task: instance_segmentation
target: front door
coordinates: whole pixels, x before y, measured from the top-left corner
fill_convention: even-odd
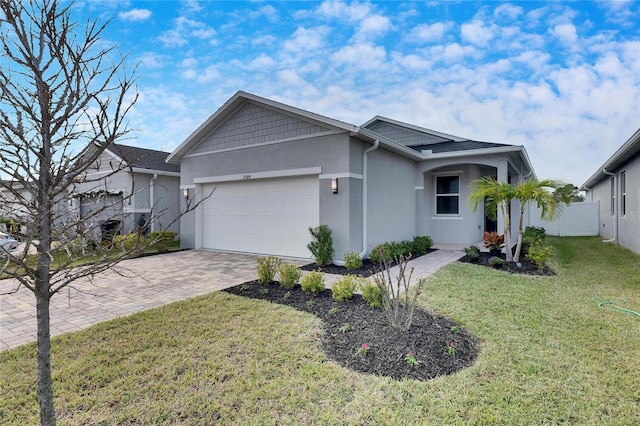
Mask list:
[[[484,228],[485,232],[497,232],[497,220],[492,220],[487,214],[485,209],[485,223]],[[497,218],[497,208],[496,206],[495,216],[493,216]],[[485,202],[486,204],[486,200],[485,198]]]

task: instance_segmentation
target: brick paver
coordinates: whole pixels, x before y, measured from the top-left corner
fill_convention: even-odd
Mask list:
[[[102,321],[157,307],[176,301],[216,291],[248,281],[256,279],[256,255],[197,250],[190,250],[124,261],[114,271],[107,271],[95,277],[92,282],[83,280],[73,283],[73,288],[65,289],[51,299],[51,336],[85,328]],[[36,340],[35,298],[26,288],[14,294],[0,296],[0,350],[13,348]],[[445,265],[460,258],[464,252],[451,250],[439,250],[411,261],[410,266],[414,268],[414,284],[419,277],[426,277]],[[15,280],[0,280],[0,293],[6,292],[16,286]],[[327,276],[326,280],[329,287],[339,276]],[[288,262],[306,263],[305,259],[284,259]]]

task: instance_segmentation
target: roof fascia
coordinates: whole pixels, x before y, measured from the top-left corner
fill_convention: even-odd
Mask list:
[[[414,150],[376,133],[368,129],[363,128],[359,127],[355,133],[354,131],[354,135],[359,135],[364,136],[366,140],[372,141],[377,140],[384,146],[389,150],[393,151],[405,157],[415,160],[421,160],[424,158],[422,154]]]
[[[414,125],[385,117],[381,116],[376,116],[365,123],[360,127],[364,128],[377,121],[381,121],[385,122],[412,130],[417,132],[424,133],[454,141],[466,141],[470,139],[466,138],[463,138],[453,135]]]
[[[591,190],[588,188],[602,179],[607,176],[603,171],[609,168],[615,168],[628,159],[626,157],[640,142],[640,127],[594,174],[581,185],[580,190],[583,191]]]
[[[453,158],[457,157],[502,154],[517,153],[520,157],[527,168],[527,172],[531,172],[533,177],[537,178],[529,157],[525,147],[520,145],[512,145],[512,146],[488,148],[477,149],[473,150],[455,151],[431,154],[423,154],[423,159],[427,160],[432,159]]]
[[[180,177],[180,173],[178,172],[173,172],[161,170],[151,169],[142,168],[138,167],[132,167],[131,169],[132,173],[150,174],[154,174],[175,177]]]
[[[354,132],[357,127],[353,125],[308,111],[255,95],[241,91],[238,91],[213,114],[192,133],[167,157],[166,162],[171,163],[179,163],[181,158],[198,142],[200,138],[211,131],[217,126],[222,123],[229,117],[242,105],[248,101],[290,114],[300,116],[313,121],[349,132]]]

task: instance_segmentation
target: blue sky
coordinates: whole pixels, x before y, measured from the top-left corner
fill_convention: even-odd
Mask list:
[[[114,18],[104,35],[104,43],[116,43],[132,65],[138,63],[138,87],[140,98],[129,118],[136,138],[125,143],[170,151],[239,89],[357,125],[379,115],[472,139],[525,146],[539,178],[559,178],[579,186],[640,127],[640,2],[608,1],[500,2],[491,1],[425,2],[379,2],[157,1],[93,1],[77,4],[77,17]]]

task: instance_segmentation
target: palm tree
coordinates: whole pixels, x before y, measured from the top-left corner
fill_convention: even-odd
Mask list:
[[[480,203],[484,203],[485,213],[490,219],[497,220],[497,212],[499,208],[504,218],[504,238],[506,249],[506,260],[511,263],[513,260],[511,249],[511,235],[510,231],[511,227],[509,209],[511,202],[515,197],[514,187],[505,181],[499,182],[491,177],[485,176],[472,182],[470,187],[471,191],[468,201],[473,212],[475,212]]]
[[[550,179],[546,179],[539,181],[536,179],[531,179],[520,182],[514,189],[514,198],[520,201],[520,214],[517,245],[513,260],[518,263],[521,252],[522,245],[524,210],[528,202],[535,202],[537,206],[541,211],[541,219],[549,221],[555,219],[561,213],[564,206],[570,204],[570,199],[558,195],[560,189],[565,187],[566,183],[556,180]]]
[[[504,232],[507,262],[519,262],[522,245],[522,239],[524,223],[524,213],[527,203],[531,201],[535,202],[541,210],[541,220],[553,220],[561,212],[564,205],[570,202],[566,197],[559,195],[558,189],[567,185],[559,180],[547,179],[540,181],[536,179],[525,180],[514,186],[506,182],[499,182],[490,177],[483,177],[472,182],[470,187],[471,191],[468,201],[472,210],[476,211],[479,204],[484,201],[486,215],[494,221],[497,215],[497,209],[499,207],[504,218]],[[514,198],[520,202],[520,213],[517,244],[515,254],[511,250],[511,225],[509,211],[509,207]]]

